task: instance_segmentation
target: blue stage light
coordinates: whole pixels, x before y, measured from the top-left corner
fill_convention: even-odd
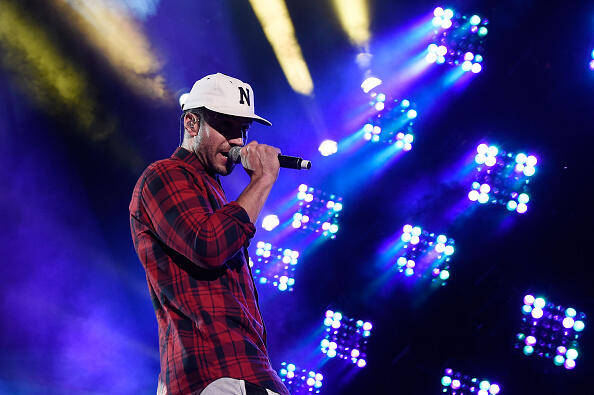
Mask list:
[[[382,84],[382,80],[376,77],[371,76],[367,78],[362,82],[361,86],[362,90],[366,93],[368,93],[374,89]]]
[[[256,245],[256,256],[255,261],[250,258],[249,263],[255,281],[259,281],[260,284],[269,284],[281,291],[292,291],[295,283],[294,275],[296,266],[298,264],[299,252],[286,248],[279,248],[260,240]]]
[[[530,177],[534,175],[537,162],[537,158],[533,155],[528,156],[523,153],[516,154],[504,151],[494,145],[489,145],[482,143],[477,147],[474,159],[476,166],[474,180],[468,195],[469,200],[484,204],[489,202],[504,206],[510,211],[514,211],[521,214],[527,211],[530,199],[529,190]],[[497,185],[497,188],[491,188],[491,185]]]
[[[338,220],[340,213],[343,208],[342,198],[325,192],[304,184],[301,184],[298,189],[297,198],[298,201],[296,211],[293,215],[291,224],[293,228],[306,232],[315,233],[320,233],[324,236],[334,239],[339,229]]]
[[[474,73],[478,73],[483,69],[479,63],[483,60],[482,54],[484,49],[485,36],[489,33],[486,26],[490,21],[477,15],[468,16],[457,14],[451,9],[445,9],[438,7],[434,10],[432,24],[434,28],[434,36],[432,42],[427,49],[426,59],[429,63],[446,64],[453,66],[460,66],[464,72],[472,71]]]
[[[374,108],[374,112],[363,127],[363,138],[368,141],[374,143],[378,142],[390,144],[394,144],[396,148],[408,151],[412,149],[412,142],[414,138],[414,121],[417,117],[418,113],[413,103],[408,99],[400,100],[390,100],[382,92],[377,94],[372,94],[369,105]]]
[[[279,376],[291,394],[316,394],[320,393],[320,388],[322,387],[324,378],[321,373],[306,369],[302,369],[294,364],[290,364],[286,362],[282,362],[279,372]]]
[[[408,111],[407,112],[407,116],[409,119],[413,119],[417,117],[417,111],[413,109],[412,109]]]
[[[262,221],[262,228],[263,228],[268,231],[272,231],[274,229],[278,226],[280,222],[278,216],[273,214],[264,217]]]
[[[445,286],[446,281],[450,276],[449,268],[449,263],[454,252],[454,240],[442,234],[437,235],[423,230],[421,227],[408,224],[403,227],[403,232],[399,239],[403,242],[402,248],[396,253],[395,268],[407,277],[428,278]]]
[[[318,150],[322,156],[328,156],[332,155],[336,153],[338,149],[338,146],[336,141],[327,139],[322,142],[319,146]]]
[[[523,301],[521,326],[520,331],[516,336],[515,349],[521,349],[526,356],[535,354],[543,358],[552,359],[554,364],[558,366],[562,365],[567,369],[574,369],[575,361],[579,355],[579,345],[578,341],[585,326],[584,321],[586,317],[584,313],[579,313],[573,308],[565,308],[561,306],[557,306],[541,297],[535,298],[531,295],[526,295]]]
[[[478,378],[463,374],[462,373],[453,371],[454,370],[449,368],[445,370],[444,375],[441,377],[442,393],[456,395],[470,394],[487,395],[496,395],[500,393],[501,389],[499,385],[488,380],[481,380],[480,383]]]
[[[361,320],[355,320],[351,318],[345,317],[339,312],[327,310],[324,318],[325,334],[324,338],[320,343],[321,351],[330,358],[338,357],[338,359],[347,360],[361,368],[366,365],[366,355],[367,339],[370,335],[372,324]]]

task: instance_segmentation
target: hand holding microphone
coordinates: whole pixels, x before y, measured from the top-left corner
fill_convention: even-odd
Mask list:
[[[299,169],[311,169],[311,162],[298,157],[288,156],[280,154],[280,150],[277,148],[269,146],[252,141],[247,145],[243,147],[236,146],[231,148],[229,152],[229,158],[236,163],[241,163],[248,170],[255,170],[252,168],[253,164],[248,160],[244,160],[244,158],[249,158],[251,150],[255,149],[256,153],[262,158],[264,157],[258,154],[274,153],[268,150],[268,147],[276,151],[279,166],[284,168]]]

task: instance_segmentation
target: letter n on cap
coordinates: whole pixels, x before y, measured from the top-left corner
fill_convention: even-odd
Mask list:
[[[248,106],[251,106],[250,101],[250,94],[249,89],[245,89],[242,87],[238,87],[240,92],[240,99],[239,103],[241,104],[244,104],[244,97],[246,101]]]

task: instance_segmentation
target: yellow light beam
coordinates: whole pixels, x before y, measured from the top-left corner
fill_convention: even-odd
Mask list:
[[[366,47],[371,37],[369,15],[369,8],[366,0],[332,0],[333,5],[343,29],[347,34],[352,43],[360,47]]]
[[[17,74],[27,95],[42,108],[53,115],[59,115],[67,112],[75,117],[81,127],[87,130],[92,122],[96,105],[87,95],[88,87],[84,76],[52,42],[36,22],[30,19],[24,12],[10,2],[2,1],[0,5],[0,46],[5,50],[0,52],[0,59],[3,65]],[[97,138],[97,134],[90,137]]]
[[[15,75],[15,81],[19,87],[40,109],[53,116],[66,117],[73,120],[72,130],[82,133],[92,141],[105,143],[108,150],[120,163],[136,171],[143,162],[141,157],[127,141],[116,133],[116,120],[103,114],[100,106],[93,98],[92,88],[85,73],[76,66],[69,58],[49,37],[38,22],[32,19],[27,12],[19,7],[17,2],[1,0],[0,5],[0,64]]]
[[[164,77],[159,74],[161,63],[158,57],[152,52],[150,44],[141,27],[128,10],[119,3],[111,0],[96,0],[92,1],[74,0],[53,0],[55,6],[63,13],[70,16],[67,20],[86,37],[86,38],[109,62],[118,75],[131,87],[136,91],[153,99],[170,100],[172,96],[167,91]]]
[[[306,63],[302,54],[301,49],[295,36],[294,28],[284,0],[250,0],[250,3],[277,58],[284,73],[286,78],[293,90],[301,94],[310,95],[313,91],[313,82]]]

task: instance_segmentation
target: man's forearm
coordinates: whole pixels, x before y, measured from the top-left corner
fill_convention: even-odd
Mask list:
[[[245,209],[252,223],[255,224],[255,223],[274,184],[274,179],[270,177],[263,177],[256,179],[253,178],[237,199],[237,203]]]

